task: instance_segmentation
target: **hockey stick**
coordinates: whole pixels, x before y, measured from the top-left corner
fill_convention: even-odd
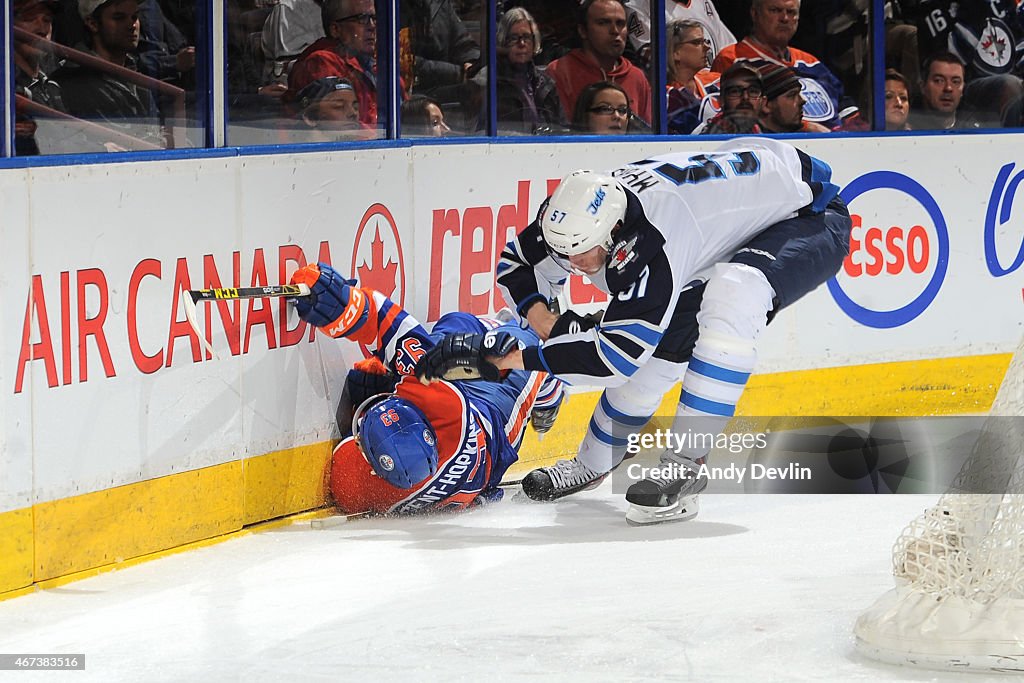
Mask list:
[[[207,340],[198,324],[196,304],[200,301],[209,302],[259,298],[288,297],[301,297],[310,295],[310,289],[306,284],[289,285],[236,288],[221,288],[197,290],[185,290],[182,299],[186,318],[192,328],[205,348],[213,357],[217,357],[211,343]]]

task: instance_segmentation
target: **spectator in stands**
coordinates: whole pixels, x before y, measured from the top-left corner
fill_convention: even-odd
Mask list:
[[[365,127],[359,120],[359,104],[353,84],[344,79],[331,76],[315,80],[300,91],[297,100],[298,112],[295,125],[285,130],[286,142],[325,142],[372,139],[376,134],[373,129]]]
[[[265,79],[267,83],[274,82],[286,82],[289,69],[299,55],[309,46],[325,36],[321,12],[321,0],[280,0],[272,9],[262,28],[260,43],[264,58],[267,62]]]
[[[763,83],[765,100],[760,118],[760,125],[764,133],[830,132],[828,128],[814,122],[805,120],[803,115],[805,101],[801,93],[801,83],[793,70],[785,66],[774,64],[767,64],[760,69]]]
[[[1009,115],[1013,106],[1024,94],[1024,84],[1017,74],[1021,73],[1021,47],[1024,42],[1024,5],[1013,0],[993,0],[989,2],[956,2],[952,0],[931,0],[918,3],[903,2],[909,15],[916,15],[920,53],[926,56],[948,51],[960,59],[964,66],[964,88],[957,118],[961,127],[998,127],[1019,125],[1019,118]],[[926,76],[922,69],[922,83]]]
[[[156,0],[139,0],[140,36],[135,54],[140,72],[155,78],[170,82],[180,87],[192,88],[194,81],[191,77],[196,64],[195,46],[191,45],[179,28],[169,21],[163,12],[160,3]]]
[[[360,121],[370,127],[376,127],[378,116],[376,78],[376,12],[373,0],[324,0],[321,13],[325,37],[314,42],[299,55],[289,74],[289,88],[284,98],[287,102],[295,101],[300,91],[315,80],[329,76],[344,78],[353,84],[359,101]]]
[[[628,95],[622,87],[612,82],[602,81],[584,87],[577,99],[572,122],[572,127],[575,131],[590,134],[613,135],[623,135],[630,132],[630,123],[633,118]]]
[[[765,103],[764,86],[760,72],[747,62],[737,62],[728,68],[720,77],[721,90],[720,95],[722,110],[718,115],[701,124],[694,130],[692,134],[759,134],[763,132],[760,123],[760,119]]]
[[[667,96],[668,128],[669,134],[689,134],[704,120],[716,114],[720,107],[717,96],[719,74],[713,72],[707,67],[711,48],[702,25],[698,21],[688,19],[670,22],[667,26]]]
[[[61,112],[65,110],[58,83],[49,79],[40,64],[48,52],[46,48],[15,34],[13,50],[15,93],[42,105]],[[54,13],[59,6],[57,0],[14,0],[12,7],[14,26],[44,40],[51,40]],[[16,105],[15,132],[15,154],[19,156],[36,155],[41,152],[35,136],[37,128],[36,118]]]
[[[575,111],[577,98],[584,87],[592,83],[608,81],[618,84],[627,94],[634,107],[634,113],[647,125],[651,120],[651,90],[649,82],[642,71],[622,56],[626,47],[627,27],[623,0],[584,0],[579,9],[577,30],[583,42],[583,46],[550,63],[547,68],[547,73],[553,76],[565,111]]]
[[[885,119],[887,131],[904,131],[911,130],[908,120],[910,108],[909,84],[906,78],[899,72],[893,69],[887,69],[885,73],[884,95],[885,99]]]
[[[977,123],[959,111],[965,87],[965,65],[957,56],[949,52],[940,52],[928,58],[922,69],[924,79],[921,84],[922,99],[920,105],[912,110],[908,121],[914,130],[945,129],[963,129],[978,128]]]
[[[678,21],[695,21],[700,25],[709,46],[709,64],[721,49],[736,42],[735,36],[722,21],[713,3],[709,0],[694,2],[690,0],[666,0],[665,5],[666,26]],[[650,61],[650,0],[626,0],[627,16],[627,24],[629,28],[629,42],[633,51],[639,59],[638,67]]]
[[[757,67],[772,62],[791,67],[795,70],[803,85],[803,95],[805,99],[804,118],[824,125],[830,129],[839,125],[839,102],[843,95],[842,84],[832,71],[814,55],[788,45],[797,29],[800,12],[800,0],[752,0],[750,14],[752,22],[751,33],[739,42],[722,50],[715,59],[711,69],[722,73],[736,61],[751,61]]]
[[[109,69],[77,64],[67,61],[52,77],[61,84],[63,100],[69,112],[77,117],[98,122],[150,143],[167,146],[156,113],[155,99],[149,90],[119,77],[118,72],[121,68],[137,72],[137,64],[132,55],[140,41],[140,20],[137,0],[78,0],[78,9],[89,38],[88,52],[113,66]]]
[[[434,99],[425,95],[413,95],[401,104],[401,137],[442,137],[450,134],[450,129],[445,120],[441,105]]]
[[[545,73],[536,68],[533,57],[541,51],[541,34],[538,26],[528,11],[521,7],[513,7],[506,11],[499,20],[496,32],[498,49],[497,74],[497,117],[499,134],[532,134],[563,131],[568,125],[554,81]],[[472,80],[485,93],[487,85],[487,69],[482,69]],[[481,120],[480,130],[484,127]]]
[[[534,18],[541,32],[542,44],[541,50],[534,60],[537,65],[546,65],[568,53],[572,48],[580,46],[576,19],[580,2],[575,0],[499,0],[498,11],[502,13],[517,6],[527,10]]]
[[[403,0],[400,4],[400,19],[407,28],[412,61],[411,70],[413,81],[408,84],[413,93],[430,95],[443,102],[456,101],[462,102],[466,97],[468,87],[466,83],[480,59],[480,47],[469,33],[450,0]]]

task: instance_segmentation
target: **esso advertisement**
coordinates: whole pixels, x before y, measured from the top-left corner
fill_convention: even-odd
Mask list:
[[[837,304],[852,319],[866,326],[877,328],[892,328],[907,324],[923,313],[934,301],[946,277],[950,249],[948,231],[943,214],[934,198],[921,184],[906,175],[889,171],[876,171],[861,176],[847,185],[840,194],[850,209],[852,224],[850,251],[836,277],[829,281],[828,288]]]

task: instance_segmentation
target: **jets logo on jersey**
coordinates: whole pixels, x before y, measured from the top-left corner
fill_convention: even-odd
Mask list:
[[[834,119],[836,115],[835,105],[828,93],[818,82],[811,78],[800,78],[802,88],[801,93],[805,101],[803,113],[804,119],[817,122],[825,122]]]
[[[639,236],[634,234],[631,238],[616,243],[612,248],[609,266],[621,272],[627,265],[636,260],[637,256],[634,249]]]
[[[974,66],[986,73],[998,74],[1007,71],[1010,67],[1014,55],[1015,47],[1011,32],[1003,22],[997,19],[989,19],[986,23],[977,42],[974,61]]]

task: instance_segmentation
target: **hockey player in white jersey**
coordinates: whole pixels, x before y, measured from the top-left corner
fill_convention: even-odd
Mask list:
[[[443,376],[457,366],[491,363],[501,369],[522,368],[548,371],[571,383],[605,387],[576,457],[529,473],[522,488],[533,499],[552,500],[597,485],[624,457],[628,434],[642,428],[653,416],[665,392],[682,379],[674,429],[679,433],[696,417],[705,433],[711,420],[719,432],[731,416],[756,361],[756,341],[772,316],[836,274],[848,252],[851,220],[827,165],[784,143],[764,138],[736,139],[707,154],[677,153],[640,160],[605,173],[578,171],[568,175],[541,208],[537,219],[508,244],[497,267],[498,283],[507,299],[545,342],[497,357],[447,358],[442,344],[421,360],[416,373],[427,378]],[[629,487],[627,520],[639,524],[691,518],[697,514],[697,497],[708,481],[697,475],[708,449],[693,448],[665,452],[662,469]],[[566,271],[584,274],[611,297],[602,321],[595,327],[569,311],[558,318],[545,305],[565,281]]]

